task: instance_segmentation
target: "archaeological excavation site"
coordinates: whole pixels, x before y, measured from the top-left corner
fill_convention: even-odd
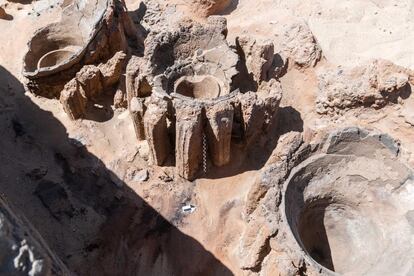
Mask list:
[[[0,237],[0,276],[199,276],[336,276],[414,276],[414,70],[414,1],[407,0],[104,0],[0,0]]]

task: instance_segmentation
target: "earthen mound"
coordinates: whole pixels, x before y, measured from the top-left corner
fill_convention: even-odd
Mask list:
[[[399,103],[408,97],[411,93],[414,73],[409,69],[396,65],[389,61],[383,60],[374,60],[359,67],[343,67],[322,69],[319,73],[319,90],[317,96],[317,112],[321,114],[329,114],[342,113],[342,111],[360,107],[365,107],[382,108],[388,104]]]

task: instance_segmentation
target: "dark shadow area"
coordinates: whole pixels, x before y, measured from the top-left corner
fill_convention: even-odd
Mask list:
[[[13,20],[14,17],[13,16],[9,14],[5,11],[0,8],[0,20],[5,20],[9,21]],[[2,12],[3,11],[5,12]]]
[[[248,145],[248,151],[244,150],[246,145],[238,141],[243,135],[243,133],[233,133],[233,138],[231,152],[231,160],[230,164],[222,167],[214,167],[210,162],[208,165],[208,169],[207,174],[201,175],[199,177],[204,178],[215,179],[232,176],[248,171],[261,169],[269,159],[278,143],[280,136],[292,131],[299,132],[303,132],[303,125],[304,123],[299,112],[291,106],[281,107],[280,106],[277,114],[266,128],[261,131],[251,145]],[[239,122],[235,121],[237,125]]]
[[[279,53],[276,53],[273,58],[272,68],[273,69],[269,71],[274,73],[274,75],[272,76],[268,76],[268,79],[273,78],[280,78],[284,76],[287,72],[287,70],[289,66],[289,60],[287,59],[284,61],[282,57]]]
[[[279,135],[282,135],[291,131],[302,132],[303,132],[303,124],[304,124],[300,114],[297,110],[290,106],[285,106],[287,107],[281,107],[278,114],[278,121]]]
[[[308,253],[314,260],[323,266],[335,272],[335,270],[331,254],[330,246],[326,231],[324,220],[327,206],[329,206],[329,201],[321,200],[316,202],[311,203],[304,207],[299,219],[298,231],[301,242]]]
[[[409,98],[412,92],[412,89],[410,84],[408,82],[406,85],[397,91],[392,93],[386,92],[381,92],[381,95],[385,98],[387,102],[390,102],[396,104],[398,103],[398,99],[400,98],[404,100]]]
[[[237,71],[238,70],[239,74],[233,79],[232,83],[233,87],[231,87],[231,90],[240,89],[240,93],[245,93],[250,91],[255,92],[257,92],[258,88],[258,84],[254,79],[253,73],[249,73],[248,69],[246,65],[246,56],[237,38],[235,47],[238,55],[239,55],[240,59],[236,66]]]
[[[104,163],[85,148],[79,141],[69,138],[65,128],[52,114],[39,108],[24,93],[24,86],[12,75],[0,65],[0,129],[1,133],[0,148],[1,163],[0,172],[0,188],[4,197],[18,210],[24,215],[41,235],[51,249],[66,265],[70,270],[79,275],[232,275],[231,271],[202,246],[198,241],[183,233],[151,207],[137,194],[105,167]]]
[[[302,248],[309,255],[318,263],[331,271],[335,271],[331,253],[330,243],[329,242],[325,225],[325,221],[326,210],[332,203],[332,198],[316,198],[305,203],[304,191],[314,175],[308,173],[304,167],[295,174],[298,176],[294,178],[293,177],[286,190],[285,197],[285,211],[288,224],[297,242]]]
[[[31,3],[35,1],[31,0],[9,0],[10,2],[17,3],[25,5],[31,4]]]
[[[138,9],[137,9],[133,11],[128,11],[128,15],[131,19],[137,29],[139,36],[145,39],[148,34],[148,31],[142,26],[141,22],[143,19],[147,11],[147,7],[144,2],[140,2]]]
[[[144,2],[140,2],[138,9],[134,11],[130,11],[129,14],[131,18],[132,18],[134,23],[138,25],[143,19],[147,10],[147,7]]]
[[[231,0],[231,3],[230,4],[225,10],[218,14],[219,15],[228,15],[232,13],[233,11],[237,9],[239,2],[239,0]]]
[[[400,93],[398,93],[401,98],[405,100],[406,99],[407,99],[411,96],[412,92],[412,89],[410,84],[408,83],[398,92]]]

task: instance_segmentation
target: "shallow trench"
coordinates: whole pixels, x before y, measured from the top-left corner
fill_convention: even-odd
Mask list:
[[[297,246],[294,250],[305,257],[313,266],[327,274],[356,275],[413,275],[414,235],[413,211],[414,207],[414,184],[412,171],[398,159],[394,151],[381,142],[381,137],[361,135],[357,133],[355,137],[343,137],[334,141],[335,145],[324,153],[312,156],[294,169],[285,185],[284,212],[288,226]]]

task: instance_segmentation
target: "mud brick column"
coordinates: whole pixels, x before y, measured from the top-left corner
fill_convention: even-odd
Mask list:
[[[202,143],[203,131],[202,108],[200,105],[186,104],[179,101],[175,101],[176,111],[176,166],[178,174],[184,178],[192,180],[196,177],[202,164]]]
[[[234,107],[226,101],[221,102],[212,104],[206,108],[206,115],[208,122],[206,128],[206,132],[209,148],[210,156],[212,161],[215,166],[221,166],[225,165],[230,162],[231,148],[231,137],[233,121],[234,111]]]
[[[163,165],[171,151],[171,146],[169,141],[167,121],[167,105],[165,102],[152,99],[148,106],[144,116],[144,124],[145,134],[150,150],[150,160],[153,165],[157,165],[159,166]]]

